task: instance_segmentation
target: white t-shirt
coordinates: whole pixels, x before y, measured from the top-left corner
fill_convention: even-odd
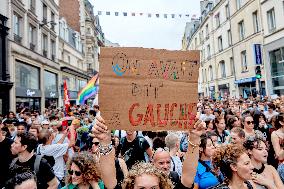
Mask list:
[[[65,167],[65,163],[63,157],[66,153],[68,149],[69,144],[67,143],[63,144],[55,144],[47,145],[43,146],[42,144],[39,145],[37,149],[37,153],[39,153],[43,155],[52,156],[54,157],[55,161],[55,163],[53,167],[54,173],[55,174],[57,178],[62,179],[64,178]]]

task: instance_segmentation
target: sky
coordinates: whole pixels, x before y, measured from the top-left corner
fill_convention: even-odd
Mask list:
[[[151,48],[175,50],[180,50],[181,48],[182,38],[186,24],[190,19],[192,15],[197,15],[198,18],[200,14],[200,0],[89,0],[94,6],[94,14],[96,15],[99,11],[103,11],[103,13],[100,17],[100,24],[104,33],[106,38],[112,42],[117,43],[124,47],[138,47]],[[133,17],[133,16],[128,15],[133,12],[138,13],[167,14],[189,14],[189,17],[177,18],[174,19],[170,18],[155,18],[157,17],[148,18],[147,15]],[[127,17],[121,15],[123,12],[129,12]],[[112,15],[106,16],[105,12],[110,11]],[[119,12],[120,16],[115,16],[113,12]]]

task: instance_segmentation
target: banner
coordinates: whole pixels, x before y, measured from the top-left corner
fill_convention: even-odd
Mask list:
[[[135,17],[139,16],[141,17],[145,15],[145,16],[149,18],[153,17],[158,18],[166,18],[164,19],[171,18],[189,18],[190,16],[190,14],[186,13],[187,14],[183,14],[163,13],[152,13],[134,12],[121,12],[121,13],[116,11],[112,12],[113,11],[103,11],[99,10],[101,11],[97,11],[97,15],[102,16],[106,15],[107,16],[126,16],[124,17],[128,16]],[[192,15],[192,17],[196,18],[196,15]]]
[[[160,130],[186,130],[194,121],[196,113],[196,104],[198,100],[198,87],[199,51],[174,51],[150,49],[138,48],[106,48],[101,48],[100,60],[100,109],[108,127],[111,129],[136,130],[147,130],[151,131]]]
[[[67,84],[65,79],[64,82],[64,101],[65,111],[67,115],[69,113],[70,101],[68,93]]]

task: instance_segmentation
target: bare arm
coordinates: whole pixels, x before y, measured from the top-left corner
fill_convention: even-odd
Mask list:
[[[189,140],[188,149],[184,157],[183,167],[182,169],[181,182],[184,186],[189,188],[192,187],[196,173],[197,165],[198,165],[199,153],[199,149],[200,137],[205,127],[206,129],[206,124],[203,122],[199,121],[198,120],[194,126],[194,130],[190,131],[190,134],[188,140]]]
[[[277,131],[274,131],[271,136],[271,140],[273,148],[275,152],[275,154],[278,159],[279,160],[283,160],[284,158],[284,150],[282,149],[281,149],[279,141],[279,139],[276,133],[275,132]]]
[[[128,174],[128,171],[127,166],[124,160],[120,158],[118,158],[120,166],[124,175],[124,179]]]
[[[284,185],[278,173],[274,167],[269,165],[268,167],[270,168],[271,172],[273,175],[274,182],[276,186],[276,188],[284,188]]]
[[[47,183],[48,184],[48,188],[46,189],[57,189],[59,184],[59,182],[57,178],[55,176],[52,180]]]
[[[101,173],[101,177],[107,189],[114,189],[117,184],[116,174],[115,161],[115,151],[113,148],[112,150],[109,154],[100,156],[99,165]],[[111,142],[111,136],[110,132],[104,124],[104,120],[100,117],[99,118],[98,116],[96,125],[94,125],[93,130],[93,131],[96,136],[100,141],[100,145],[109,145]]]

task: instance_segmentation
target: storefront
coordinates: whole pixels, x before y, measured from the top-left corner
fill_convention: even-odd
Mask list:
[[[16,90],[16,108],[17,112],[19,112],[24,108],[31,110],[41,110],[41,92],[40,90],[30,89],[26,89],[17,87]]]
[[[27,64],[21,61],[17,60],[16,60],[15,64],[16,78],[16,111],[20,111],[24,108],[26,108],[32,110],[41,110],[41,100],[40,79],[40,69],[36,67]]]
[[[58,91],[58,78],[57,74],[54,73],[46,70],[44,72],[44,80],[45,98],[45,108],[56,107],[58,107],[58,100],[59,96]]]
[[[243,98],[247,98],[252,95],[252,96],[256,97],[257,96],[256,83],[256,77],[252,77],[250,78],[246,78],[240,79],[235,81],[235,84],[237,84],[239,89],[239,94],[243,96]]]
[[[230,92],[229,88],[229,84],[227,83],[228,84],[224,84],[218,85],[219,97],[222,97],[229,96]]]

